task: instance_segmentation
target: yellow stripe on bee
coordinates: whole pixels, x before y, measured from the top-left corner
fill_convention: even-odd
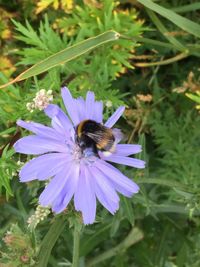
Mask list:
[[[77,128],[77,133],[79,138],[80,138],[82,134],[82,130],[83,126],[88,120],[82,120],[84,121],[80,122]]]

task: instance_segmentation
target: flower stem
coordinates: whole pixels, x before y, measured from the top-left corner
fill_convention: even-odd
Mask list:
[[[78,267],[79,265],[79,252],[80,236],[80,226],[76,223],[74,226],[74,239],[73,254],[72,267]]]
[[[92,259],[89,260],[86,265],[88,267],[96,266],[97,264],[119,254],[119,253],[123,253],[131,246],[140,241],[143,239],[143,233],[139,228],[135,228],[134,226],[126,238],[120,243],[117,246],[106,251]]]

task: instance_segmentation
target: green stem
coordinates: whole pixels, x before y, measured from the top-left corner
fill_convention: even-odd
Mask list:
[[[78,267],[79,265],[79,252],[80,236],[80,231],[79,226],[80,225],[76,224],[74,226],[74,239],[73,254],[72,267]]]
[[[49,230],[43,240],[41,244],[41,245],[38,257],[38,264],[35,266],[40,267],[46,267],[48,263],[51,252],[58,238],[64,229],[65,227],[65,223],[66,219],[65,216],[59,216],[55,218],[55,220],[51,226]]]
[[[165,65],[173,63],[183,59],[189,56],[189,53],[187,52],[183,52],[185,53],[181,53],[171,58],[164,60],[163,60],[156,62],[139,62],[134,64],[134,66],[141,67],[149,67],[161,65]]]
[[[125,252],[128,248],[138,242],[143,238],[143,234],[141,230],[137,228],[134,227],[130,232],[128,235],[120,244],[115,247],[110,249],[96,257],[88,261],[89,262],[85,265],[88,267],[97,266],[95,265],[107,259],[117,255],[117,254]]]

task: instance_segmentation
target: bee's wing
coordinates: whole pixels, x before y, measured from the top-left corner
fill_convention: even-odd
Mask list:
[[[99,143],[106,138],[107,140],[105,132],[99,131],[94,132],[96,133],[91,133],[89,132],[85,133],[88,137],[92,139],[95,143]]]
[[[109,149],[113,146],[114,142],[114,137],[112,133],[112,132],[109,131],[111,130],[106,130],[108,129],[101,131],[101,130],[94,132],[96,133],[91,133],[89,132],[85,134],[90,138],[96,143],[99,148],[104,149]]]

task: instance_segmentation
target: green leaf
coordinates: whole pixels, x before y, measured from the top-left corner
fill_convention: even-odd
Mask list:
[[[66,225],[66,217],[64,216],[57,216],[54,221],[49,230],[42,241],[40,249],[38,256],[38,264],[35,266],[40,267],[46,267],[48,263],[49,257],[51,254],[51,252],[57,240],[64,229]]]
[[[138,2],[142,4],[146,7],[152,10],[162,16],[169,20],[176,25],[185,31],[190,33],[200,38],[200,26],[196,23],[175,13],[175,12],[169,9],[163,7],[155,3],[150,0],[138,0]]]
[[[97,264],[108,259],[117,255],[120,253],[124,252],[130,247],[143,239],[144,235],[142,231],[138,228],[135,227],[131,229],[131,230],[124,240],[115,247],[110,247],[112,248],[108,250],[99,255],[92,259],[88,261],[87,266],[88,267],[97,266]]]
[[[13,80],[10,82],[1,86],[0,87],[1,88],[3,88],[9,85],[14,83],[34,76],[42,73],[54,67],[65,63],[99,46],[109,42],[114,41],[118,39],[120,35],[117,32],[113,31],[108,31],[95,37],[89,38],[77,44],[60,51],[36,64],[22,73]]]
[[[189,210],[185,205],[171,204],[165,204],[157,205],[158,204],[154,205],[155,212],[158,213],[168,213],[183,214],[187,214],[185,215],[189,214]],[[194,215],[198,215],[198,216],[200,215],[200,211],[199,210],[195,210],[194,213]]]
[[[131,39],[134,40],[135,40],[142,43],[154,46],[158,46],[167,48],[172,49],[174,49],[174,45],[170,44],[170,43],[158,41],[153,39],[140,37],[134,36],[135,37]]]
[[[16,127],[12,127],[10,128],[9,128],[1,132],[0,131],[0,136],[2,136],[7,135],[16,131]]]
[[[192,3],[187,5],[177,6],[179,7],[174,7],[171,9],[175,12],[179,13],[183,13],[192,11],[196,11],[196,10],[200,9],[200,2],[196,3]]]
[[[145,178],[139,177],[141,178],[135,178],[136,183],[141,184],[154,184],[166,186],[171,187],[179,188],[181,190],[189,191],[192,189],[188,187],[189,186],[183,184],[176,181],[174,181],[169,179],[149,178]]]
[[[87,255],[90,251],[94,250],[95,247],[100,243],[105,240],[106,237],[108,233],[111,226],[111,224],[108,224],[101,227],[98,228],[100,229],[96,229],[94,234],[88,237],[84,238],[81,240],[80,255],[83,256]]]
[[[158,17],[155,13],[150,10],[147,10],[147,12],[152,21],[156,26],[158,29],[169,42],[174,45],[174,48],[176,48],[181,51],[184,51],[188,49],[182,44],[182,43],[178,41],[175,37],[167,35],[166,33],[169,32],[165,26]]]

